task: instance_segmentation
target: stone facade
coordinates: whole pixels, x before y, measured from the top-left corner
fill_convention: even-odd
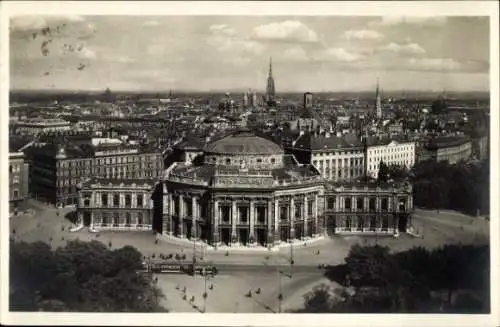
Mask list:
[[[329,233],[344,234],[394,234],[400,232],[406,232],[411,225],[411,214],[413,210],[412,186],[408,184],[392,185],[375,184],[371,185],[328,185],[326,192],[326,204],[327,228]]]
[[[308,183],[297,188],[297,185],[265,190],[245,189],[214,189],[202,188],[191,185],[172,184],[167,180],[164,185],[164,199],[166,203],[163,207],[163,234],[191,239],[201,239],[213,245],[249,245],[272,246],[280,242],[317,236],[323,233],[323,185]]]
[[[82,183],[79,187],[79,195],[77,207],[78,225],[82,225],[88,227],[93,231],[106,230],[152,230],[153,216],[152,217],[153,202],[151,198],[151,191],[154,186],[151,180],[108,180],[96,179]]]

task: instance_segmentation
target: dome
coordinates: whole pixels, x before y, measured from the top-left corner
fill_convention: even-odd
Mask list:
[[[282,148],[277,144],[263,137],[258,136],[251,132],[247,131],[241,131],[230,134],[221,139],[209,143],[205,148],[205,152],[227,154],[283,154],[284,152]]]

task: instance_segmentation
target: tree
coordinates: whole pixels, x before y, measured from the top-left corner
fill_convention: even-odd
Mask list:
[[[153,284],[151,276],[137,273],[137,269],[141,264],[143,256],[134,248],[129,246],[115,250],[110,249],[100,242],[95,241],[89,242],[71,241],[65,246],[52,251],[48,245],[40,242],[34,243],[17,242],[11,241],[10,245],[11,255],[10,276],[10,308],[14,311],[34,311],[38,310],[55,311],[116,312],[150,312],[162,310],[158,302],[163,296],[158,288]]]
[[[320,284],[322,285],[315,286],[312,291],[304,295],[304,304],[309,310],[306,312],[311,313],[316,313],[329,312],[331,311],[332,299],[330,294],[331,290],[329,286],[325,284]]]
[[[387,164],[386,164],[382,161],[381,160],[379,167],[378,175],[377,177],[380,182],[386,182],[388,179],[389,170]]]
[[[457,245],[449,245],[432,251],[419,247],[393,254],[389,253],[388,249],[380,246],[364,246],[354,245],[345,260],[347,264],[327,268],[325,275],[340,284],[344,275],[352,276],[353,292],[346,292],[349,288],[342,288],[340,298],[329,298],[326,286],[314,289],[306,295],[303,312],[398,313],[427,313],[438,312],[444,304],[447,312],[462,313],[480,313],[489,311],[489,246]],[[447,302],[442,304],[441,298],[432,295],[440,293],[444,290],[447,294]],[[468,290],[468,296],[460,295],[459,290]],[[455,292],[459,295],[454,302],[453,298]]]
[[[388,268],[391,266],[389,252],[389,248],[377,245],[372,247],[356,245],[352,246],[348,255],[345,259],[353,285],[376,286],[384,286],[388,283],[389,272]]]

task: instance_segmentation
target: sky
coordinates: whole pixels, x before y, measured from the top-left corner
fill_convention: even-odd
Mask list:
[[[15,16],[10,22],[10,87],[14,90],[62,89],[73,90],[160,91],[179,90],[208,91],[265,90],[269,61],[272,56],[276,92],[306,92],[366,91],[374,89],[379,78],[382,90],[489,91],[489,17],[432,17],[302,16],[37,16]],[[51,32],[41,30],[48,26]]]

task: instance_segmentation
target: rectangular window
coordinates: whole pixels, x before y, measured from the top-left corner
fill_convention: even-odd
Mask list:
[[[137,198],[137,205],[138,207],[142,207],[143,205],[143,195],[138,195]]]
[[[376,211],[376,199],[375,197],[371,197],[369,200],[369,210],[372,212]]]
[[[328,198],[328,203],[327,201],[328,207],[328,209],[335,209],[335,205],[336,199],[333,195],[333,197]]]
[[[352,206],[351,199],[350,197],[346,197],[344,200],[344,206],[346,211],[351,211]]]
[[[116,207],[120,206],[119,205],[119,194],[114,194],[113,199],[113,205]]]
[[[301,218],[302,214],[302,204],[296,204],[295,207],[295,218]]]
[[[286,206],[281,206],[280,209],[280,219],[283,220],[288,220],[288,207]]]
[[[388,199],[386,198],[382,198],[381,204],[381,208],[383,211],[387,211],[388,209]]]
[[[356,206],[357,204],[357,210],[361,210],[360,211],[364,209],[364,199],[361,197],[359,197],[355,200],[357,200]]]
[[[131,196],[130,194],[126,194],[125,197],[125,205],[126,207],[130,207],[131,205]]]
[[[108,194],[102,194],[101,197],[101,201],[103,206],[108,206]]]

